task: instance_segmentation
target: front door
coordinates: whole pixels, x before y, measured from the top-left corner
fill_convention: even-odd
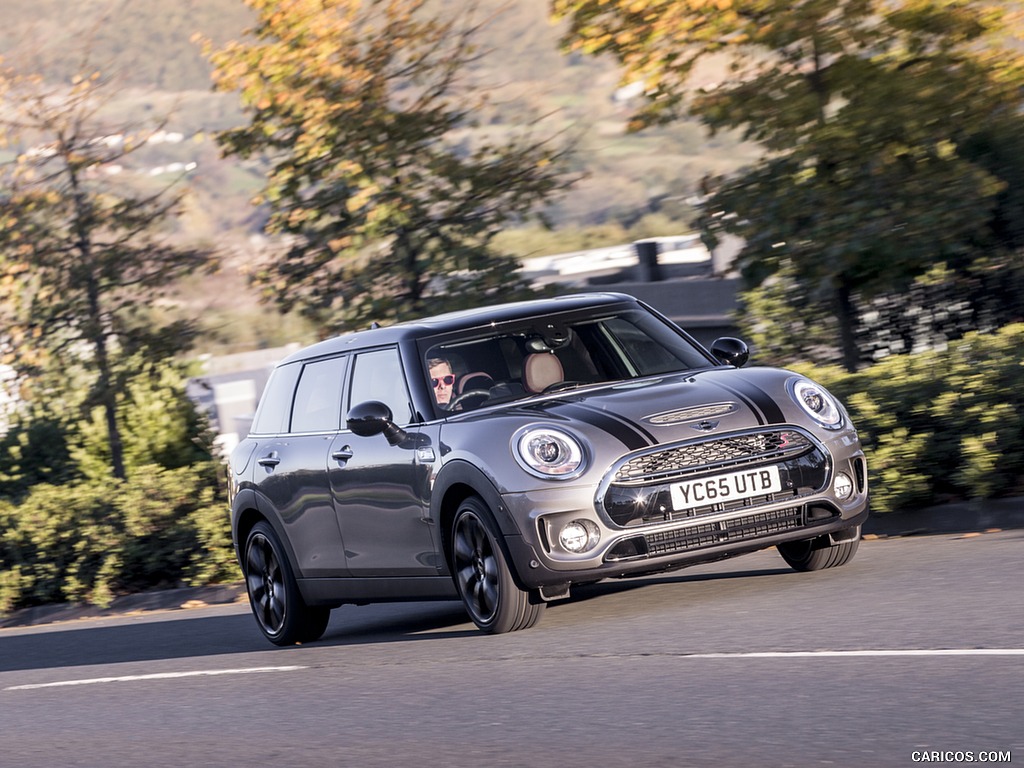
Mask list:
[[[391,409],[394,421],[407,430],[407,439],[398,445],[391,445],[382,434],[363,438],[343,428],[330,447],[328,472],[349,571],[353,577],[438,575],[439,560],[426,504],[432,462],[422,461],[429,453],[429,446],[423,446],[424,436],[416,426],[409,426],[412,410],[398,351],[393,347],[356,354],[350,379],[348,407],[370,400],[382,401]]]

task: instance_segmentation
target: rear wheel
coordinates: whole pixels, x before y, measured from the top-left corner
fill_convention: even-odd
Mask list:
[[[507,556],[492,516],[483,499],[473,496],[461,502],[452,525],[452,556],[453,578],[468,613],[478,628],[486,633],[497,634],[529,628],[537,624],[545,605],[538,597],[517,587],[510,569]]]
[[[852,560],[858,550],[860,541],[860,533],[859,528],[853,538],[832,544],[827,536],[818,537],[814,539],[777,544],[777,549],[783,558],[794,570],[807,572],[842,566]]]
[[[280,646],[318,640],[326,630],[330,616],[330,607],[308,607],[301,597],[291,568],[273,528],[266,521],[260,521],[253,528],[248,537],[245,549],[245,580],[251,608],[260,629],[269,641]]]

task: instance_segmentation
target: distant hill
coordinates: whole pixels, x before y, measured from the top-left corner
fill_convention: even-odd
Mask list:
[[[729,170],[756,152],[726,135],[711,141],[697,124],[683,122],[633,135],[624,132],[631,105],[617,98],[621,76],[611,61],[561,53],[558,47],[559,30],[549,21],[549,0],[481,0],[475,12],[478,19],[496,18],[482,31],[481,44],[486,53],[472,74],[474,82],[486,85],[491,94],[489,113],[480,116],[483,129],[497,138],[545,115],[541,130],[577,137],[576,169],[586,177],[547,213],[560,232],[507,233],[501,244],[520,256],[620,242],[622,238],[665,234],[685,229],[694,212],[688,202],[704,173]],[[108,106],[112,125],[169,116],[168,130],[181,139],[150,148],[129,171],[137,179],[154,184],[172,174],[183,174],[189,193],[188,216],[181,232],[191,238],[227,244],[244,253],[248,237],[259,232],[264,217],[248,203],[264,178],[260,163],[222,159],[212,135],[242,119],[235,96],[211,92],[210,68],[192,38],[198,33],[220,44],[241,37],[251,22],[251,11],[238,0],[3,0],[0,45],[4,64],[60,82],[81,71],[84,62],[117,80],[121,95]],[[230,312],[231,290],[218,284],[217,295],[200,296],[197,311]],[[439,9],[466,15],[464,0],[433,0]],[[190,295],[203,294],[205,283],[189,287]],[[656,218],[659,231],[643,228]]]
[[[209,89],[209,67],[190,38],[197,32],[220,42],[239,37],[252,18],[250,10],[238,0],[77,0],[3,0],[3,23],[0,27],[0,49],[9,63],[21,64],[20,55],[32,57],[42,53],[47,77],[64,80],[78,71],[84,56],[88,55],[93,66],[118,75],[126,87],[147,88],[171,92]],[[11,61],[13,51],[20,56]]]
[[[672,218],[688,219],[688,210],[678,202],[691,195],[703,173],[735,166],[745,154],[729,136],[709,142],[698,125],[684,123],[631,136],[623,132],[630,105],[615,99],[620,75],[611,62],[559,52],[559,31],[549,18],[549,0],[480,0],[474,17],[493,22],[484,26],[481,43],[488,52],[473,75],[492,92],[490,112],[482,117],[488,131],[496,134],[547,115],[546,128],[580,137],[577,165],[589,178],[552,213],[556,224],[586,226],[612,221],[628,223],[654,211],[664,211]],[[226,128],[241,119],[233,96],[211,93],[210,68],[192,37],[198,33],[219,43],[240,38],[252,21],[251,11],[239,0],[77,0],[3,0],[3,23],[0,27],[0,48],[8,65],[39,72],[54,80],[65,80],[82,69],[83,61],[117,79],[125,96],[110,106],[115,118],[129,121],[141,114],[156,116],[173,114],[170,128],[189,137]],[[247,174],[220,169],[222,193],[249,192]],[[464,15],[468,5],[462,0],[433,0],[439,9]],[[166,156],[169,162],[198,162],[195,142],[189,144],[193,156]],[[198,151],[208,165],[216,152]]]

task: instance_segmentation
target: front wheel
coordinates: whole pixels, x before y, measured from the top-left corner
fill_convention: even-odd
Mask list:
[[[452,559],[453,575],[457,589],[469,615],[479,629],[491,635],[530,628],[537,623],[545,606],[542,601],[518,587],[509,568],[508,560],[491,513],[481,498],[473,496],[463,501],[455,515],[452,527]]]
[[[813,539],[778,544],[777,549],[785,561],[795,570],[803,572],[815,571],[844,565],[853,559],[859,547],[860,535],[859,529],[852,539],[831,544],[827,535]]]
[[[252,611],[261,631],[270,642],[282,646],[318,640],[326,630],[330,616],[330,608],[318,606],[312,607],[306,605],[301,596],[288,560],[273,528],[264,520],[254,526],[247,539],[244,560],[246,585]]]

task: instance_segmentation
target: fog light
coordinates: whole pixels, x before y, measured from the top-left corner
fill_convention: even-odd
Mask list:
[[[595,547],[600,539],[600,532],[597,526],[589,520],[581,519],[571,521],[562,527],[559,533],[559,543],[567,551],[574,554],[585,552]]]
[[[836,475],[833,486],[834,492],[837,498],[843,500],[847,499],[852,495],[854,486],[853,480],[846,474],[841,472]]]

